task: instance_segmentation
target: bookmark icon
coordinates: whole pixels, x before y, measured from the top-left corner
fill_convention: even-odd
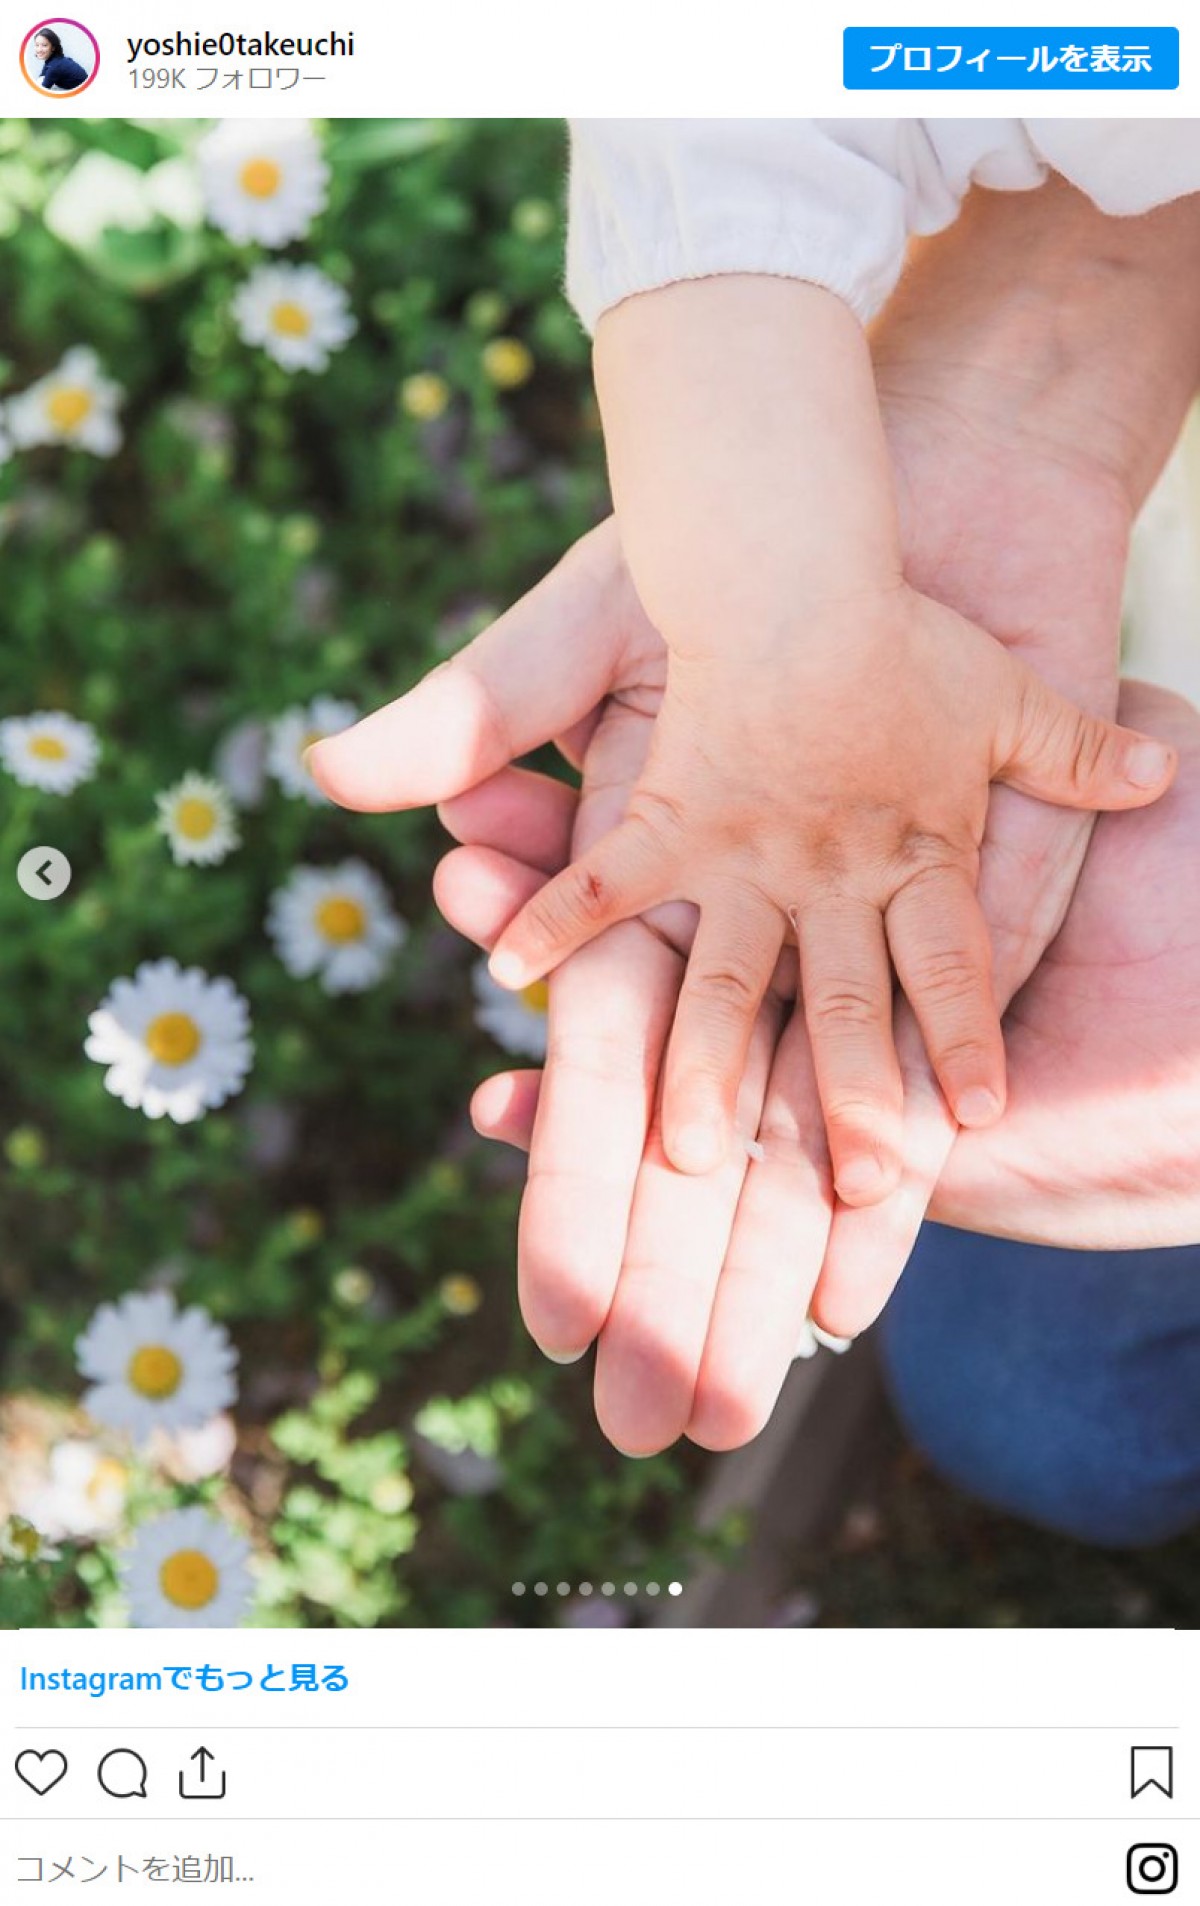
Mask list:
[[[1173,1799],[1174,1777],[1174,1748],[1169,1746],[1134,1746],[1131,1750],[1131,1798],[1136,1799],[1148,1791],[1156,1790],[1164,1797]]]

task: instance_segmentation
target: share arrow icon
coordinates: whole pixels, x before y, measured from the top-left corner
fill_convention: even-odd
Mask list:
[[[218,1800],[224,1798],[226,1793],[226,1776],[223,1769],[215,1776],[211,1770],[215,1767],[215,1756],[206,1747],[200,1746],[190,1757],[190,1761],[198,1763],[198,1773],[190,1775],[187,1769],[181,1770],[179,1777],[179,1787],[180,1797],[187,1800]]]

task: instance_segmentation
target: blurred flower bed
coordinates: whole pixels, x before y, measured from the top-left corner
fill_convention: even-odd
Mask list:
[[[625,1619],[645,1603],[602,1599],[602,1580],[667,1581],[694,1558],[694,1470],[682,1454],[635,1465],[613,1455],[593,1425],[586,1375],[547,1366],[522,1333],[512,1290],[519,1161],[478,1144],[464,1117],[470,1089],[511,1050],[539,1052],[544,1002],[498,1002],[429,899],[441,831],[429,815],[352,817],[325,807],[302,766],[305,743],[409,685],[539,576],[606,507],[584,339],[560,295],[562,148],[554,123],[374,121],[219,128],[183,122],[0,123],[0,536],[5,578],[0,666],[0,865],[46,841],[74,864],[70,899],[40,907],[0,880],[0,1623],[461,1624]]]

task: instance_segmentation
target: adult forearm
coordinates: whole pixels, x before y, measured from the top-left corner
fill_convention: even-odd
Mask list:
[[[1115,483],[1135,512],[1169,454],[1200,378],[1200,194],[1134,218],[1111,218],[1059,178],[1031,193],[971,192],[956,226],[916,247],[901,283],[875,330],[873,344],[879,386],[890,401],[944,402],[966,422],[1015,449],[1026,448]]]

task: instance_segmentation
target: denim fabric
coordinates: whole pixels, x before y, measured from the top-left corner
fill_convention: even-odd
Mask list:
[[[1102,1546],[1135,1546],[1164,1541],[1200,1519],[1200,1245],[1164,1251],[1082,1253],[1015,1244],[927,1224],[879,1328],[884,1365],[896,1405],[914,1440],[947,1476],[976,1496],[1042,1525]]]

